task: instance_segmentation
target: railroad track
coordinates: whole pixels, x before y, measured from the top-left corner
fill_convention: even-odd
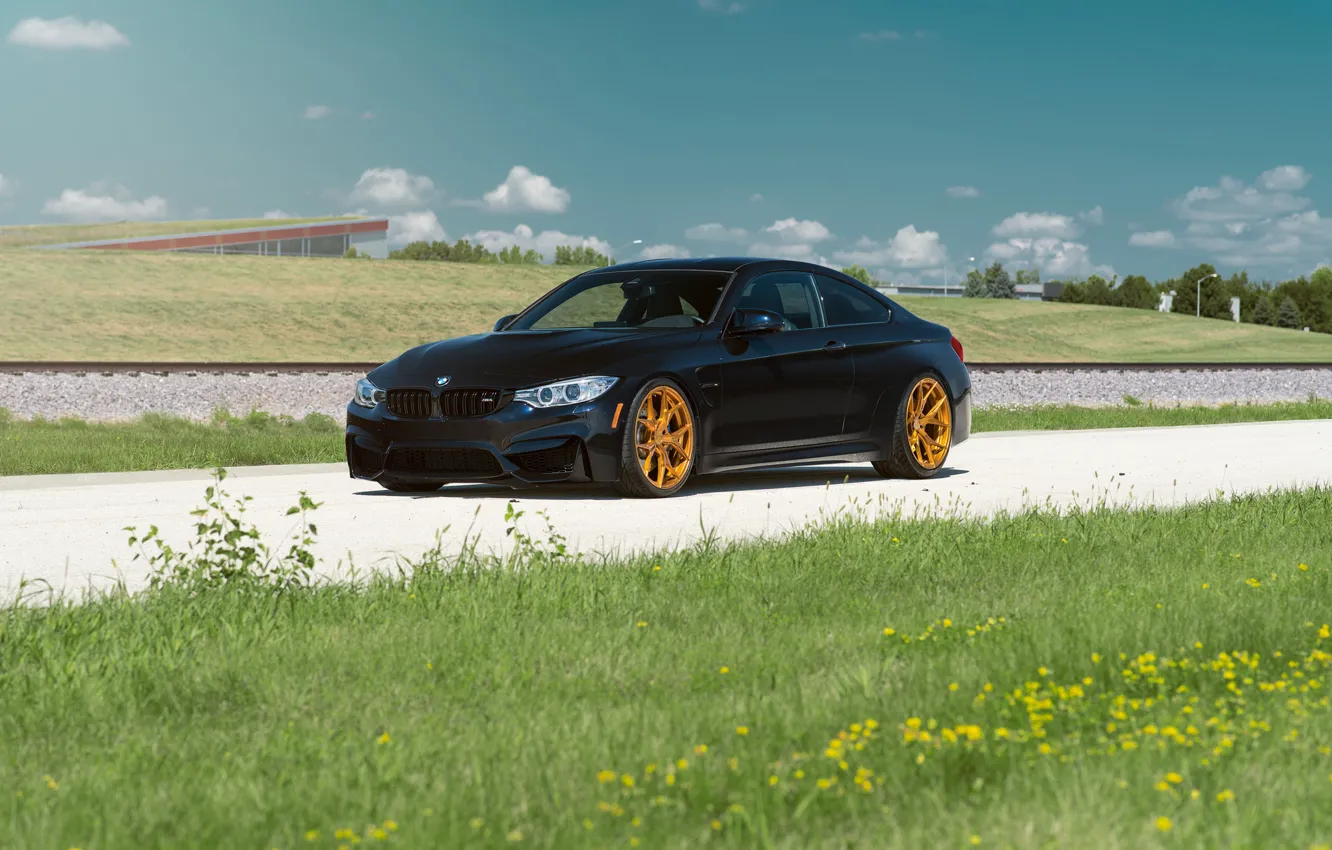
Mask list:
[[[77,361],[0,361],[0,373],[145,374],[282,374],[305,373],[365,373],[381,364],[377,362],[157,362],[112,361],[102,362]],[[1057,371],[1107,372],[1114,371],[1261,371],[1284,370],[1332,370],[1332,362],[1154,362],[1132,363],[1078,362],[967,362],[968,369],[977,372]]]

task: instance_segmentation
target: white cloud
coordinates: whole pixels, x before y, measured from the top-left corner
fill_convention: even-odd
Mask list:
[[[14,180],[8,179],[2,174],[0,174],[0,197],[5,197],[14,194],[15,190]]]
[[[896,41],[901,39],[901,32],[886,29],[877,31],[863,32],[859,34],[858,38],[863,41],[874,43],[880,43],[888,41]]]
[[[641,252],[642,259],[688,258],[691,256],[688,249],[672,244],[663,243],[645,246]]]
[[[280,209],[277,209],[268,211],[263,214],[262,218],[271,220],[295,218],[297,216],[293,216]]]
[[[505,181],[483,196],[483,203],[488,210],[495,212],[525,212],[564,213],[568,207],[571,195],[567,190],[554,186],[549,178],[534,173],[524,166],[517,165],[512,167]]]
[[[742,242],[748,238],[748,232],[742,228],[728,228],[719,223],[707,223],[687,228],[684,234],[686,238],[693,240],[723,242]]]
[[[370,111],[365,111],[359,116],[363,120],[370,120],[375,117],[374,113]]]
[[[764,201],[764,196],[760,193],[755,193],[751,195],[749,200],[754,203],[760,203]]]
[[[739,2],[727,2],[727,0],[698,0],[698,7],[706,11],[724,14],[737,14],[744,11],[745,6]]]
[[[1070,216],[1046,212],[1019,212],[1006,218],[993,228],[994,235],[1004,238],[1025,237],[1047,237],[1068,238],[1080,235],[1080,228]]]
[[[1050,236],[1035,238],[1017,237],[990,245],[985,252],[987,258],[1016,266],[1039,269],[1045,277],[1056,278],[1085,277],[1096,274],[1108,279],[1114,276],[1114,268],[1108,265],[1093,263],[1087,245]]]
[[[937,232],[917,230],[914,225],[909,225],[898,230],[892,239],[882,244],[863,236],[857,241],[855,250],[835,253],[834,258],[841,262],[866,266],[891,266],[897,268],[927,268],[941,266],[947,262],[947,249]]]
[[[388,208],[400,208],[420,205],[434,193],[434,183],[426,176],[413,174],[402,168],[379,167],[368,169],[361,175],[351,193],[350,200]]]
[[[102,50],[129,45],[129,39],[111,24],[96,20],[85,22],[71,16],[54,19],[45,19],[34,17],[21,20],[8,35],[8,40],[11,44],[50,49],[85,49]]]
[[[431,209],[390,216],[388,238],[389,244],[400,245],[420,241],[447,241],[447,236],[435,213]]]
[[[1078,218],[1083,221],[1093,225],[1101,225],[1104,221],[1102,206],[1098,205],[1090,210],[1078,213]]]
[[[770,226],[765,228],[765,232],[773,233],[784,243],[790,244],[815,243],[828,240],[833,236],[830,230],[820,222],[812,220],[798,220],[793,217],[776,221]]]
[[[1217,186],[1195,187],[1173,203],[1177,216],[1185,220],[1218,222],[1237,221],[1259,221],[1275,216],[1302,211],[1310,205],[1310,199],[1293,195],[1289,190],[1260,188],[1256,186],[1249,186],[1234,178],[1222,176]],[[1277,185],[1294,185],[1289,174],[1274,177]]]
[[[612,249],[610,244],[598,238],[566,234],[559,231],[544,231],[538,234],[526,225],[519,225],[511,232],[493,230],[479,231],[464,237],[473,243],[481,245],[493,252],[498,252],[516,245],[523,251],[535,248],[547,262],[553,260],[555,248],[562,245],[573,247],[590,247],[599,253],[609,256]]]
[[[1175,236],[1171,231],[1165,230],[1142,232],[1133,233],[1129,238],[1129,244],[1133,246],[1148,247],[1169,247],[1175,245]]]
[[[303,117],[310,120],[319,120],[327,117],[332,113],[332,109],[325,105],[311,105],[304,110]]]
[[[1222,176],[1215,186],[1197,186],[1170,204],[1178,217],[1186,223],[1183,236],[1176,238],[1175,244],[1203,253],[1212,261],[1232,266],[1283,268],[1286,273],[1297,273],[1332,249],[1332,223],[1321,217],[1309,198],[1296,193],[1313,178],[1302,166],[1286,165],[1263,171],[1252,186],[1230,176]]]
[[[1271,191],[1297,191],[1304,188],[1311,179],[1311,175],[1301,166],[1292,166],[1288,165],[1274,168],[1264,172],[1259,176],[1258,184],[1261,188]]]
[[[167,204],[166,199],[155,195],[138,201],[126,188],[102,183],[96,183],[85,189],[64,189],[58,198],[46,200],[42,214],[60,217],[70,221],[83,222],[129,220],[137,221],[166,218]]]
[[[945,191],[949,197],[961,199],[970,199],[979,197],[980,191],[975,186],[963,185],[961,186],[954,186],[948,187]]]

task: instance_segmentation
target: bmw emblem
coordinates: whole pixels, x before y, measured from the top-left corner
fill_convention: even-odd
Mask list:
[[[443,387],[447,385],[451,380],[451,376],[441,376],[437,377],[435,382],[438,387]]]

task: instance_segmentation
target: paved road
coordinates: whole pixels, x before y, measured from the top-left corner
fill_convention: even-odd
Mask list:
[[[313,515],[321,530],[315,550],[326,576],[393,567],[398,557],[416,558],[433,545],[439,529],[445,551],[454,551],[466,533],[491,550],[507,545],[505,507],[511,498],[526,512],[519,527],[542,538],[541,510],[572,547],[594,552],[674,546],[697,540],[706,528],[725,538],[779,533],[839,511],[956,510],[977,516],[1049,501],[1060,506],[1098,502],[1172,505],[1217,494],[1332,483],[1332,420],[1170,428],[981,434],[954,450],[944,475],[928,482],[880,479],[868,465],[810,467],[699,478],[683,495],[667,500],[620,500],[598,489],[519,491],[480,485],[456,485],[426,496],[394,494],[348,477],[342,464],[236,469],[223,485],[233,496],[252,495],[247,514],[276,543],[292,530],[292,519],[283,515],[302,489],[324,505]],[[142,587],[147,575],[142,561],[132,563],[124,526],[157,524],[168,541],[182,547],[191,537],[189,512],[202,504],[207,472],[175,472],[0,478],[0,593],[11,599],[22,578],[42,580],[69,591],[112,583],[118,575],[132,588]]]

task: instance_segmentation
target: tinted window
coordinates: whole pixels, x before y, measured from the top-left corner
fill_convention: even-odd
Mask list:
[[[736,306],[740,309],[760,309],[774,312],[782,316],[797,329],[817,328],[823,326],[818,300],[811,275],[797,272],[777,272],[759,276],[747,284]]]
[[[606,328],[660,329],[698,327],[710,315],[728,278],[728,274],[696,271],[646,271],[642,272],[610,272],[587,274],[571,280],[531,308],[505,330],[537,329]]]
[[[817,279],[825,316],[828,326],[887,322],[890,318],[889,309],[871,296],[844,282],[819,275]]]

